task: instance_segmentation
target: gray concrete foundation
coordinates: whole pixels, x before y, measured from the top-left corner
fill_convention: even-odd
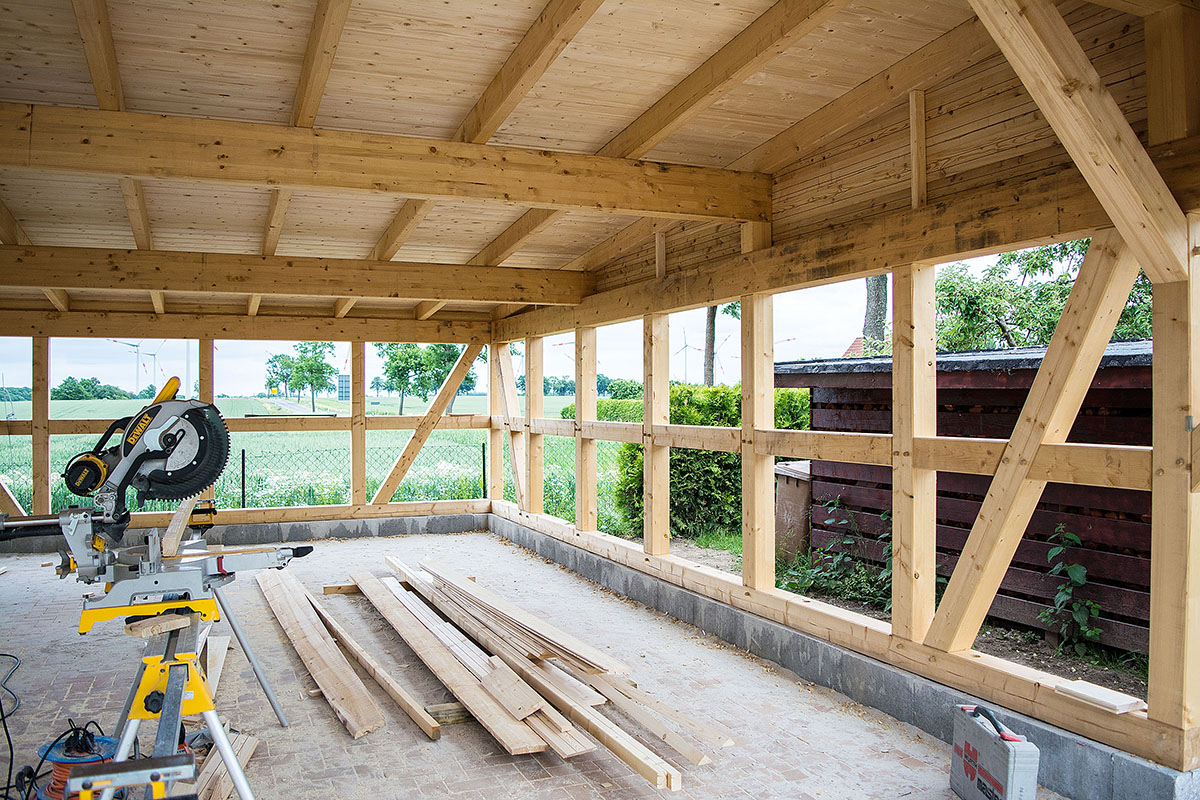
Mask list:
[[[1012,712],[924,678],[695,593],[492,514],[489,530],[614,591],[708,632],[737,647],[782,665],[805,679],[837,691],[948,742],[951,738],[951,709],[958,704],[980,704],[994,710],[1001,721],[1036,744],[1040,751],[1039,783],[1057,793],[1080,800],[1197,800],[1200,796],[1200,770],[1185,772],[1175,771],[1029,717]]]

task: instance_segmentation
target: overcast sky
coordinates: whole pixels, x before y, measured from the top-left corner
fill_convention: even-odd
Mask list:
[[[179,340],[131,339],[122,343],[109,339],[53,339],[51,345],[51,386],[68,377],[96,377],[131,391],[151,383],[160,386],[170,375],[178,375],[187,387],[196,379],[196,342]],[[865,307],[865,281],[858,280],[774,296],[776,361],[840,356],[861,332]],[[223,395],[254,395],[264,390],[264,362],[274,353],[292,352],[292,342],[218,341],[215,356],[215,392]],[[640,321],[599,328],[597,355],[599,372],[610,376],[642,380],[642,331]],[[699,382],[702,376],[705,311],[699,309],[670,316],[671,379]],[[719,314],[716,341],[716,382],[737,384],[740,376],[740,340],[738,320]],[[0,381],[5,386],[30,386],[31,379],[29,338],[0,338]],[[572,335],[547,338],[545,346],[545,374],[550,375],[574,375]],[[349,344],[339,343],[332,362],[339,371],[349,372]],[[373,348],[367,345],[367,380],[381,373],[381,364]],[[479,388],[486,387],[486,369],[477,369]],[[186,353],[191,350],[190,373]]]

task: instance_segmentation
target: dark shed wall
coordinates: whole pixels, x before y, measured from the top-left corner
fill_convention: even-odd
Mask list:
[[[1106,488],[1049,484],[990,611],[993,617],[1043,629],[1052,628],[1037,617],[1053,598],[1062,579],[1048,574],[1049,539],[1059,525],[1083,539],[1083,547],[1068,549],[1067,560],[1087,567],[1088,582],[1075,596],[1100,603],[1102,641],[1117,647],[1145,650],[1148,640],[1150,553],[1150,493]],[[946,436],[1009,438],[1040,361],[1041,348],[939,357],[938,434]],[[882,563],[889,549],[891,473],[887,467],[813,461],[812,545],[850,551],[868,560]],[[890,359],[845,359],[776,365],[776,385],[812,388],[812,429],[883,433],[891,431]],[[1069,438],[1072,442],[1150,445],[1150,343],[1111,345]],[[938,473],[938,574],[950,576],[990,483],[985,476]]]

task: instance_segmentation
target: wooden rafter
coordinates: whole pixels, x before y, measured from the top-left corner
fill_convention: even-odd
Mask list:
[[[427,440],[458,390],[463,380],[482,350],[482,344],[471,344],[465,348],[431,404],[422,420],[372,499],[372,504],[386,503],[390,501]]]
[[[598,155],[639,159],[723,95],[735,88],[792,44],[813,31],[846,5],[848,0],[780,0],[712,56],[600,149]],[[524,242],[554,222],[561,214],[551,209],[535,208],[523,215],[470,260],[469,264],[502,263],[520,248]]]
[[[72,0],[74,11],[99,109],[110,111],[124,111],[126,107],[109,17],[106,0]],[[119,183],[131,230],[137,247],[143,249],[153,249],[153,243],[148,211],[143,191],[140,182],[131,177],[119,177]]]
[[[65,312],[70,311],[70,298],[68,294],[65,290],[52,288],[44,288],[42,290],[46,297],[56,309],[61,312]]]
[[[335,318],[344,318],[357,302],[358,298],[350,297],[348,298],[338,298],[334,301],[333,310],[333,314]]]
[[[318,0],[311,26],[293,105],[292,126],[310,128],[314,124],[352,0]],[[273,189],[270,197],[261,250],[263,255],[275,255],[292,193],[287,190]]]
[[[811,153],[897,104],[913,89],[926,89],[996,54],[996,47],[984,26],[976,19],[970,19],[921,48],[891,65],[734,161],[730,166],[735,169],[754,169],[773,173],[799,158]]]
[[[527,459],[526,444],[517,397],[516,379],[512,357],[508,347],[501,346],[494,349],[495,356],[498,360],[499,374],[501,380],[500,395],[504,426],[508,434],[510,450],[510,464],[515,496],[519,507],[527,509]]]
[[[490,322],[432,320],[425,321],[400,320],[395,317],[348,317],[340,319],[331,316],[214,314],[176,313],[163,314],[103,311],[86,311],[54,312],[26,310],[4,310],[0,315],[0,336],[109,337],[195,338],[199,336],[222,339],[271,340],[280,339],[342,341],[411,341],[440,343],[486,342],[490,336]]]
[[[165,314],[166,312],[165,295],[163,291],[155,290],[150,290],[150,296],[153,309],[156,314]],[[59,309],[63,310],[67,309]]]
[[[430,318],[446,304],[445,301],[438,300],[436,301],[423,301],[418,304],[414,311],[414,319],[421,320],[425,320]]]
[[[1091,0],[1099,5],[1128,13],[1137,16],[1148,16],[1177,6],[1195,9],[1200,8],[1195,0]]]
[[[602,4],[603,0],[550,0],[460,124],[452,139],[459,142],[486,143],[555,60]],[[373,249],[371,255],[373,259],[389,260],[395,255],[433,208],[433,201],[412,199],[405,201]]]
[[[1041,444],[1065,442],[1139,271],[1137,262],[1117,232],[1108,232],[1094,237],[1001,461],[925,639],[925,644],[945,652],[970,649],[1047,482],[1030,478],[1030,465]]]
[[[672,312],[734,300],[747,291],[785,291],[883,273],[897,265],[944,262],[1014,250],[1048,242],[1081,239],[1113,224],[1077,169],[1065,164],[1035,174],[940,198],[938,202],[915,210],[904,207],[859,221],[820,230],[795,241],[753,254],[730,256],[668,275],[664,280],[650,279],[591,295],[575,309],[540,308],[496,323],[495,336],[502,341],[564,333],[579,325],[603,325],[634,319],[648,313]],[[1200,210],[1200,136],[1153,149],[1156,164],[1184,208]],[[1045,214],[1046,202],[1054,202],[1056,214]]]
[[[6,204],[0,201],[0,244],[7,245],[30,245],[31,241]]]
[[[1187,223],[1183,212],[1091,62],[1051,0],[970,0],[972,5],[1081,172],[1140,263],[1155,283],[1187,279]]]
[[[591,289],[593,276],[554,270],[458,266],[454,265],[212,253],[19,246],[0,246],[0,286],[15,287],[108,290],[168,291],[182,287],[214,294],[243,294],[374,299],[438,299],[504,303],[517,302],[550,305],[579,303]]]
[[[0,103],[0,165],[39,170],[160,179],[180,179],[250,185],[428,197],[450,197],[638,215],[752,221],[766,219],[770,212],[770,178],[761,174],[469,143],[439,142],[411,137],[332,130],[314,130],[257,123]]]
[[[253,317],[258,314],[262,299],[262,294],[250,294],[247,300],[247,316]]]

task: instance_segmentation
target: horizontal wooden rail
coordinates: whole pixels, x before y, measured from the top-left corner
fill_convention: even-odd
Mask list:
[[[582,531],[555,517],[522,513],[511,503],[494,501],[492,513],[549,536],[702,595],[952,687],[1176,769],[1185,770],[1197,767],[1196,758],[1189,753],[1186,731],[1149,719],[1143,711],[1117,715],[1055,691],[1070,680],[972,650],[948,653],[893,636],[888,623],[780,589],[759,590],[746,587],[737,576],[672,555],[660,556],[646,554],[638,543],[601,533]]]
[[[633,423],[606,421],[583,421],[581,430],[583,438],[637,444],[643,444],[643,426],[638,423]]]
[[[361,519],[452,514],[489,513],[492,501],[486,499],[403,502],[381,504],[337,505],[235,509],[219,509],[215,520],[217,525],[229,525],[267,523],[288,523],[333,520]],[[130,527],[138,529],[164,527],[169,522],[173,512],[137,512],[132,515]]]
[[[891,436],[886,434],[768,429],[758,429],[755,433],[755,450],[761,454],[795,458],[891,466],[892,462],[892,451]]]
[[[536,434],[551,435],[569,437],[574,437],[575,429],[574,419],[536,418],[529,420],[528,425],[529,432]],[[496,427],[504,427],[501,422]]]
[[[654,425],[652,428],[654,444],[658,446],[666,446],[674,448],[707,450],[721,452],[741,452],[741,428],[706,426],[676,425]]]
[[[352,419],[348,416],[328,416],[275,415],[259,417],[232,417],[224,419],[231,433],[350,431]],[[103,433],[112,421],[105,419],[53,419],[49,422],[51,435],[98,435]],[[398,416],[376,415],[366,417],[366,429],[370,431],[393,430],[415,430],[420,420],[420,416],[410,415]],[[488,429],[490,416],[481,414],[454,414],[442,416],[436,427],[441,430]],[[28,420],[0,420],[0,435],[31,435],[32,423]]]

